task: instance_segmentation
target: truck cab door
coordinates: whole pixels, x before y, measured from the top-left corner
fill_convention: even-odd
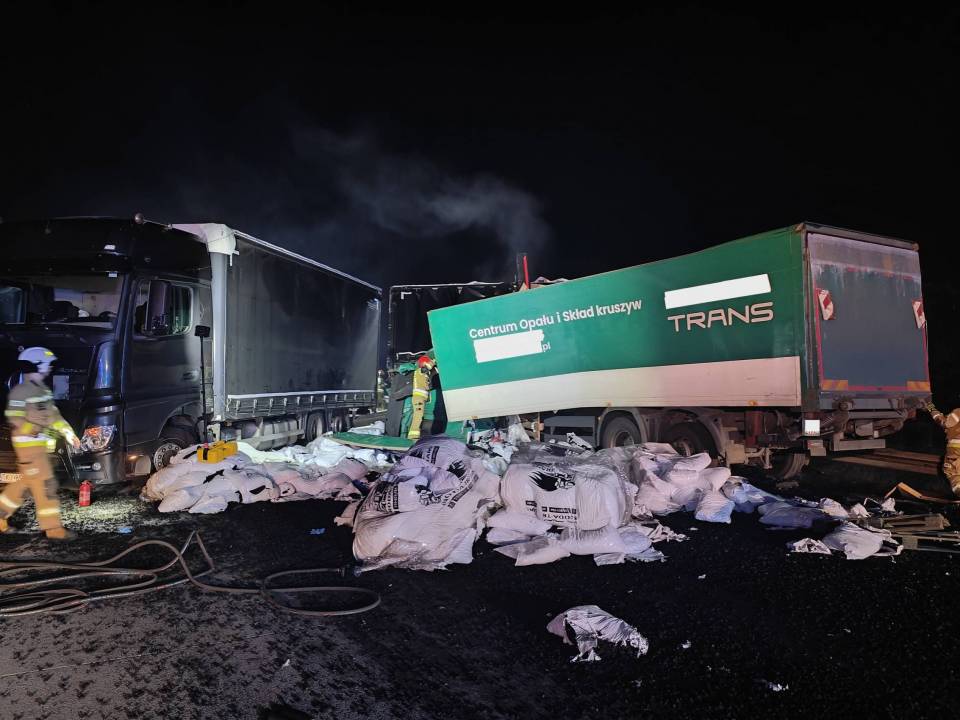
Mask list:
[[[132,324],[127,369],[125,424],[128,447],[154,441],[170,416],[185,412],[196,417],[200,410],[201,381],[200,340],[194,336],[195,325],[210,325],[212,316],[210,288],[204,285],[159,278],[139,279],[134,291]]]

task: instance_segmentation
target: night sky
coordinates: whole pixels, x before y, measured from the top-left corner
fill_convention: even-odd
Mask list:
[[[737,14],[690,5],[601,16],[520,13],[478,3],[458,16],[360,14],[335,9],[281,18],[254,7],[223,3],[202,15],[168,6],[154,16],[122,11],[127,27],[112,28],[118,14],[53,6],[18,18],[7,12],[0,55],[3,135],[0,213],[6,219],[63,215],[144,215],[162,222],[219,221],[300,251],[381,285],[505,278],[515,250],[527,250],[534,275],[574,277],[666,257],[805,219],[910,239],[921,244],[930,323],[955,323],[957,267],[949,261],[956,242],[957,93],[960,11],[944,9],[908,15],[865,4],[855,11],[803,3],[803,14]]]

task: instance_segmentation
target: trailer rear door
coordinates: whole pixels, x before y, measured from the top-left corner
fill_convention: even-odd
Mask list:
[[[829,406],[838,397],[875,398],[881,402],[888,399],[930,394],[927,358],[926,322],[923,307],[919,258],[915,247],[893,241],[888,244],[810,232],[807,237],[811,268],[811,312],[814,320],[821,401],[822,406]]]

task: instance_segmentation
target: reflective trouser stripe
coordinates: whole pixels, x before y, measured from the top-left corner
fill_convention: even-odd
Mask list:
[[[0,503],[1,503],[12,510],[17,510],[21,505],[13,502],[3,495],[0,495]]]
[[[58,507],[50,508],[39,509],[35,512],[39,516],[44,516],[59,515],[60,511]]]
[[[45,438],[37,438],[29,436],[14,436],[12,439],[12,444],[15,448],[36,447],[46,447],[51,439]]]
[[[4,414],[8,417],[26,417],[26,410],[11,410],[7,409]]]
[[[953,447],[960,447],[960,439],[952,439],[947,441],[947,445]]]
[[[415,389],[412,391],[412,395],[420,397],[429,397],[430,394],[428,390]]]

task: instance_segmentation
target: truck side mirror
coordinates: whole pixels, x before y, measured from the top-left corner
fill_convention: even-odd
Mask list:
[[[202,339],[210,337],[210,327],[202,325],[197,325],[194,332],[195,336]]]

